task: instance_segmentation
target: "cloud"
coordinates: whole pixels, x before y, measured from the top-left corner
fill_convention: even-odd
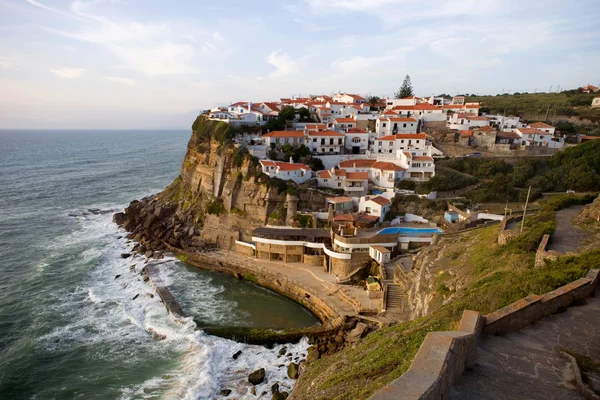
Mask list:
[[[192,62],[195,52],[194,46],[181,42],[195,36],[188,33],[180,32],[180,28],[167,23],[146,24],[134,20],[124,21],[116,21],[93,13],[93,7],[99,2],[88,2],[74,1],[70,7],[70,13],[54,9],[32,0],[27,0],[32,4],[45,10],[54,12],[86,22],[77,29],[70,31],[51,29],[46,30],[76,40],[93,43],[102,46],[108,51],[113,54],[124,64],[119,67],[140,72],[149,77],[154,77],[165,75],[185,74],[198,71]],[[221,44],[225,41],[219,32],[214,32],[210,37],[213,42]]]
[[[54,69],[49,71],[55,74],[61,78],[70,79],[76,79],[81,77],[86,71],[85,69],[77,68],[62,68],[58,69]]]
[[[18,67],[18,63],[20,59],[19,55],[13,54],[9,54],[5,55],[0,55],[0,68],[3,69],[15,69]]]
[[[105,76],[104,78],[109,81],[113,82],[118,83],[129,85],[134,85],[135,83],[135,81],[133,79],[125,77],[111,76]]]
[[[297,63],[292,60],[290,56],[286,53],[279,50],[275,50],[266,59],[267,63],[275,67],[276,69],[275,71],[270,73],[269,76],[270,78],[280,77],[288,75],[297,71]]]

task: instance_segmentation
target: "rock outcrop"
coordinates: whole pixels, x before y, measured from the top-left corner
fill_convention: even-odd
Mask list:
[[[318,192],[305,190],[299,192],[294,184],[272,179],[262,173],[257,159],[232,144],[229,124],[218,121],[211,121],[201,116],[194,122],[192,135],[187,146],[187,151],[181,167],[180,174],[164,191],[154,196],[131,202],[124,212],[115,214],[114,221],[132,233],[130,237],[141,243],[136,251],[143,254],[147,251],[161,249],[163,244],[185,249],[191,248],[204,249],[211,246],[227,249],[234,249],[236,240],[250,241],[252,230],[265,224],[278,225],[288,225],[287,217],[297,214],[295,209],[287,210],[291,203],[298,210],[316,211],[325,205],[325,197]]]

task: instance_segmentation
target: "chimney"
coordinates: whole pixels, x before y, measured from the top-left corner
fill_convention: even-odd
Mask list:
[[[291,164],[295,163],[294,162],[292,157],[290,155],[289,162]]]

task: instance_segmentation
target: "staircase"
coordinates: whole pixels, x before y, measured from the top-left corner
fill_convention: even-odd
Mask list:
[[[403,289],[399,285],[386,281],[387,285],[386,313],[392,313],[401,312],[403,309],[403,301],[404,293]]]

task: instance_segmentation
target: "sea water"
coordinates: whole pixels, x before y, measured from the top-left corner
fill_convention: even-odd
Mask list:
[[[200,270],[168,257],[158,266],[161,277],[171,288],[189,317],[178,320],[169,314],[152,288],[139,274],[145,262],[142,257],[121,258],[121,253],[130,251],[132,244],[125,237],[126,233],[112,223],[112,213],[123,209],[130,201],[161,191],[178,175],[190,131],[9,131],[0,131],[0,399],[218,399],[221,388],[234,390],[228,398],[252,398],[247,381],[248,372],[265,367],[268,383],[257,386],[258,397],[270,398],[270,385],[278,381],[282,390],[291,389],[294,382],[287,378],[285,366],[293,359],[305,356],[308,342],[276,346],[272,349],[242,344],[204,334],[193,321],[192,316],[210,325],[271,326],[278,327],[310,326],[317,322],[314,316],[295,303],[249,282],[242,282],[214,272]],[[231,357],[239,349],[243,353],[236,361]],[[285,346],[290,357],[278,353]]]

